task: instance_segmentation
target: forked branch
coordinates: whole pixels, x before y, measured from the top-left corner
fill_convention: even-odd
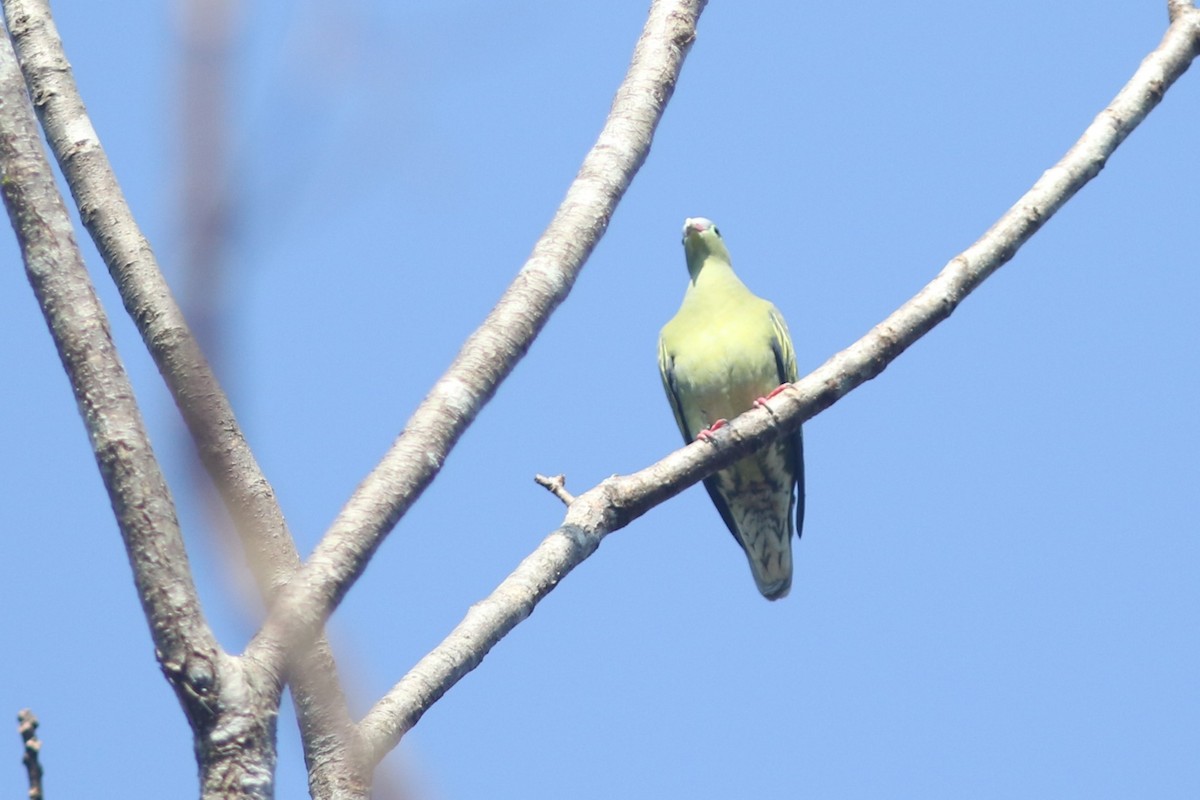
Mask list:
[[[624,80],[618,90],[605,125],[549,225],[535,245],[532,254],[481,326],[469,337],[446,373],[434,385],[384,458],[360,484],[309,559],[281,595],[268,620],[247,649],[247,654],[277,662],[286,650],[312,636],[332,612],[394,525],[435,477],[455,443],[526,352],[556,307],[565,299],[586,260],[604,232],[613,211],[648,154],[653,133],[673,92],[705,0],[655,0]]]
[[[275,494],[250,450],[228,400],[164,279],[153,251],[133,217],[82,100],[46,0],[3,0],[3,10],[31,96],[35,98],[45,134],[79,209],[82,220],[106,264],[123,300],[183,417],[205,467],[233,519],[262,595],[268,599],[301,563]],[[358,788],[364,783],[354,754],[351,721],[328,642],[321,637],[298,663],[292,682],[307,761],[313,765],[311,778],[318,784]]]
[[[1176,16],[1161,43],[1145,60],[1109,106],[1100,113],[1066,155],[1034,184],[978,241],[950,261],[929,284],[867,334],[771,401],[734,419],[708,442],[692,443],[635,474],[611,477],[573,500],[562,523],[486,598],[473,606],[458,626],[383,697],[359,724],[375,760],[381,759],[447,690],[478,665],[493,646],[526,617],[567,574],[595,551],[603,538],[708,475],[797,427],[860,385],[880,374],[889,363],[950,314],[969,293],[1006,262],[1063,204],[1100,172],[1108,157],[1156,105],[1173,82],[1188,68],[1200,48],[1200,12],[1193,8]]]

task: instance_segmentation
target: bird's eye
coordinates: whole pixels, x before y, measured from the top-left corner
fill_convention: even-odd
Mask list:
[[[720,236],[720,233],[719,228],[714,225],[712,229],[715,235]]]

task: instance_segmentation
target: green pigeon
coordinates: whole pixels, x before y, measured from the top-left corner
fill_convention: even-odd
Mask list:
[[[733,272],[729,253],[715,224],[706,218],[688,218],[683,225],[683,242],[690,279],[681,307],[659,334],[659,364],[664,388],[685,442],[706,438],[729,419],[749,410],[781,387],[798,379],[794,350],[785,321],[773,304],[753,294]],[[793,571],[791,548],[793,525],[797,538],[801,533],[804,508],[802,435],[800,429],[707,478],[704,485],[727,527],[745,552],[758,589],[769,600],[778,600],[789,593]]]

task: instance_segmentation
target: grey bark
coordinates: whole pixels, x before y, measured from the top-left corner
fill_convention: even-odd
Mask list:
[[[80,96],[46,0],[3,0],[3,9],[30,92],[54,154],[72,192],[82,218],[183,417],[204,465],[234,521],[261,592],[267,600],[301,563],[275,495],[248,446],[228,400],[165,281],[151,247],[133,217]],[[331,650],[323,636],[298,661],[291,681],[306,759],[314,785],[329,788],[329,797],[365,798],[369,784]]]
[[[280,687],[246,677],[242,663],[222,652],[201,612],[171,497],[154,454],[127,376],[115,350],[108,321],[90,282],[74,236],[71,221],[56,186],[12,46],[6,36],[0,43],[0,184],[29,279],[72,388],[122,536],[159,665],[176,694],[195,733],[203,796],[211,798],[272,796],[275,755],[274,723]]]

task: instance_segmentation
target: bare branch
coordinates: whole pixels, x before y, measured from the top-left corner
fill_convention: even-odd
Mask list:
[[[654,131],[672,94],[705,0],[655,0],[626,76],[618,90],[607,121],[555,215],[516,278],[481,326],[470,336],[447,372],[437,381],[380,464],[361,483],[301,571],[287,587],[246,653],[277,650],[281,643],[311,636],[337,605],[383,539],[439,471],[454,444],[530,346],[554,309],[565,299],[583,265],[606,228],[611,214],[647,155]]]
[[[46,0],[3,0],[5,17],[48,140],[75,199],[83,221],[109,269],[125,305],[179,407],[201,454],[244,538],[256,569],[270,568],[272,584],[282,584],[299,562],[276,498],[247,445],[227,399],[172,296],[147,240],[138,228],[81,100]]]
[[[1180,15],[1195,9],[1194,0],[1167,0],[1168,12],[1170,21],[1174,22]]]
[[[575,498],[565,487],[565,476],[561,474],[549,477],[540,474],[536,474],[534,479],[537,484],[545,488],[561,500],[565,505],[569,506],[574,502]]]
[[[23,763],[26,768],[29,786],[28,793],[29,800],[42,800],[43,796],[42,782],[43,772],[40,762],[40,755],[41,743],[36,734],[37,728],[39,724],[37,719],[30,709],[23,709],[18,714],[18,730],[24,742],[24,750]]]
[[[272,796],[275,760],[275,721],[281,685],[258,666],[248,671],[246,661],[225,655],[203,618],[171,498],[145,431],[129,380],[114,348],[107,318],[94,292],[73,235],[72,226],[45,155],[14,52],[7,36],[0,39],[0,186],[21,249],[28,276],[73,389],[124,542],[159,663],[185,711],[195,735],[203,798]]]
[[[633,475],[611,477],[573,500],[560,528],[550,534],[489,596],[472,607],[459,625],[388,692],[359,723],[374,760],[381,759],[446,691],[481,662],[491,648],[530,613],[564,576],[595,551],[603,538],[697,481],[796,428],[858,386],[880,374],[888,364],[953,311],[964,298],[1005,262],[1074,194],[1100,172],[1109,155],[1159,102],[1166,90],[1185,71],[1200,50],[1200,12],[1193,10],[1175,20],[1158,48],[1145,59],[1133,77],[1058,164],[1051,168],[981,239],[948,263],[933,281],[870,332],[764,406],[740,415],[712,437],[712,444],[692,443]]]
[[[71,223],[44,152],[15,55],[6,36],[0,44],[0,169],[5,203],[22,252],[26,270],[74,392],[119,526],[160,664],[191,714],[195,714],[218,680],[216,662],[222,653],[203,617],[193,583],[172,500],[151,447],[130,384],[113,344],[107,318],[94,292],[73,235]]]
[[[4,0],[3,7],[32,96],[38,98],[38,109],[50,143],[79,208],[83,220],[107,266],[198,447],[199,453],[236,525],[261,591],[267,598],[301,563],[272,489],[250,451],[228,401],[165,282],[151,248],[135,222],[82,102],[46,0]],[[350,718],[331,651],[323,636],[298,663],[293,688],[311,780],[329,785],[357,787],[364,786]],[[344,796],[365,796],[365,792],[348,791]]]

